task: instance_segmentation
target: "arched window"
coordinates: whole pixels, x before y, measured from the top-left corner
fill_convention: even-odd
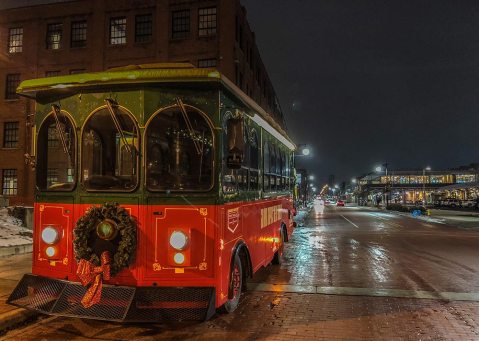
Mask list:
[[[146,128],[146,180],[147,188],[151,191],[206,191],[211,189],[213,185],[213,139],[212,128],[202,112],[190,105],[184,105],[184,111],[176,105],[155,114]]]
[[[69,191],[73,189],[75,185],[76,163],[76,141],[75,128],[66,111],[61,110],[56,106],[46,118],[39,129],[37,145],[36,182],[39,190],[58,191]]]
[[[270,189],[270,149],[269,145],[267,141],[265,141],[263,145],[263,190],[265,191],[269,191]]]
[[[106,105],[95,110],[85,123],[82,134],[82,167],[81,178],[86,190],[103,191],[131,191],[138,185],[138,149],[139,145],[137,124],[132,115],[125,109],[109,99]]]
[[[249,147],[250,153],[249,151],[250,157],[250,190],[258,190],[259,180],[258,182],[259,176],[259,158],[258,137],[255,129],[251,130]]]

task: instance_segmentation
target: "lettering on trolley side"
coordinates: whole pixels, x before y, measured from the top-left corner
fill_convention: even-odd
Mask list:
[[[272,206],[261,209],[261,228],[264,228],[274,223],[278,222],[281,218],[282,206],[280,205],[274,205],[276,206]]]

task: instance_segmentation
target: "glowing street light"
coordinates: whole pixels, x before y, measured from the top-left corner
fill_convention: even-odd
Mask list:
[[[314,180],[315,179],[314,175],[310,175],[309,178],[309,180]]]

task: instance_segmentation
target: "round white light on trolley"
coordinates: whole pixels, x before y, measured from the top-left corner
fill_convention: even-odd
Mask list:
[[[186,234],[180,231],[174,231],[170,236],[169,242],[172,247],[177,250],[182,250],[187,247],[188,242],[188,238]]]
[[[41,234],[41,239],[42,237],[43,242],[50,245],[55,244],[58,240],[59,235],[57,230],[54,227],[50,226],[46,226],[48,227],[44,228]]]
[[[48,257],[51,257],[55,256],[56,252],[56,248],[51,246],[46,248],[45,252]]]
[[[173,258],[174,258],[175,263],[179,264],[183,264],[185,260],[185,256],[181,253],[176,253]]]

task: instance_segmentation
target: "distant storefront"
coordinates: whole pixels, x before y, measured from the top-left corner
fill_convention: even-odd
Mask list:
[[[358,203],[372,203],[374,204],[387,202],[405,204],[432,204],[439,200],[447,198],[456,198],[460,200],[476,200],[479,196],[479,189],[478,176],[475,172],[469,171],[429,171],[422,170],[418,171],[390,171],[388,175],[382,174],[369,174],[359,178],[356,194]]]

